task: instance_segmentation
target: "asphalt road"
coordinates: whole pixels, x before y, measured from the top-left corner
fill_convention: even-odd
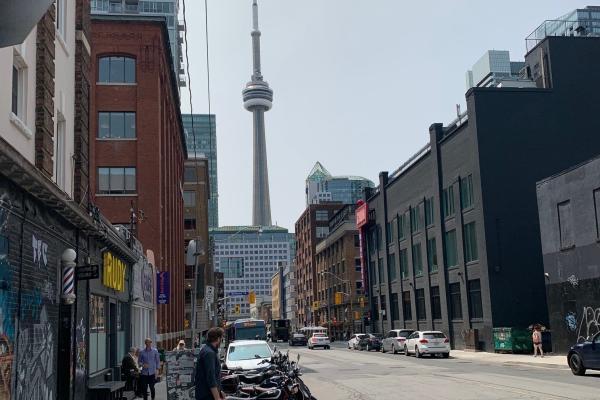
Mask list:
[[[529,365],[525,364],[511,365],[454,359],[428,358],[417,359],[400,354],[354,351],[342,347],[346,343],[335,343],[331,350],[309,350],[303,347],[290,347],[290,355],[301,354],[300,365],[304,373],[303,378],[313,394],[319,400],[350,399],[354,400],[415,399],[450,399],[470,400],[496,399],[593,400],[600,399],[600,373],[589,372],[585,377],[575,377],[566,367]],[[283,351],[288,349],[287,343],[275,345]]]

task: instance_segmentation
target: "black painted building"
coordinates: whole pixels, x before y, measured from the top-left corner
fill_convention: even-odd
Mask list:
[[[573,344],[584,341],[600,331],[600,158],[596,158],[537,183],[538,204],[549,318],[554,352],[566,353]]]
[[[454,348],[476,345],[486,351],[493,351],[492,327],[526,327],[533,322],[548,323],[535,182],[594,156],[600,148],[600,136],[595,128],[600,110],[600,102],[594,100],[600,92],[600,38],[547,37],[526,55],[523,73],[536,83],[536,88],[472,88],[466,93],[467,107],[465,115],[448,126],[433,123],[429,132],[429,144],[392,174],[381,173],[379,187],[367,194],[370,221],[367,227],[367,260],[373,329],[385,333],[391,328],[438,329],[449,334]]]

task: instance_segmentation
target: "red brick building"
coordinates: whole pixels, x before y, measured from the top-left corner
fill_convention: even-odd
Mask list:
[[[184,282],[185,278],[182,182],[184,160],[187,156],[179,107],[180,103],[177,81],[172,63],[167,30],[164,20],[155,17],[123,16],[92,16],[92,77],[90,120],[90,194],[94,202],[113,224],[131,224],[131,209],[137,217],[134,232],[145,248],[154,251],[157,270],[170,272],[170,304],[158,304],[157,329],[159,346],[170,350],[184,335]]]

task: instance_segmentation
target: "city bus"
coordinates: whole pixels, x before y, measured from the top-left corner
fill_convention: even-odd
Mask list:
[[[236,340],[252,340],[256,339],[261,340],[267,340],[267,334],[265,321],[257,319],[239,319],[227,323],[225,327],[225,343],[227,347],[232,342]]]
[[[271,325],[271,338],[272,342],[277,342],[279,341],[288,342],[290,337],[290,319],[273,319]]]

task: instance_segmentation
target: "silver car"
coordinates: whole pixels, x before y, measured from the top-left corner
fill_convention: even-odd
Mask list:
[[[396,329],[388,332],[386,336],[382,341],[381,352],[391,351],[395,354],[399,352],[404,351],[406,339],[415,331],[408,329]]]
[[[405,353],[408,357],[413,352],[417,358],[421,358],[423,355],[428,354],[433,356],[439,354],[446,358],[448,358],[450,354],[450,345],[449,340],[444,333],[437,331],[416,331],[407,338],[405,345]]]

